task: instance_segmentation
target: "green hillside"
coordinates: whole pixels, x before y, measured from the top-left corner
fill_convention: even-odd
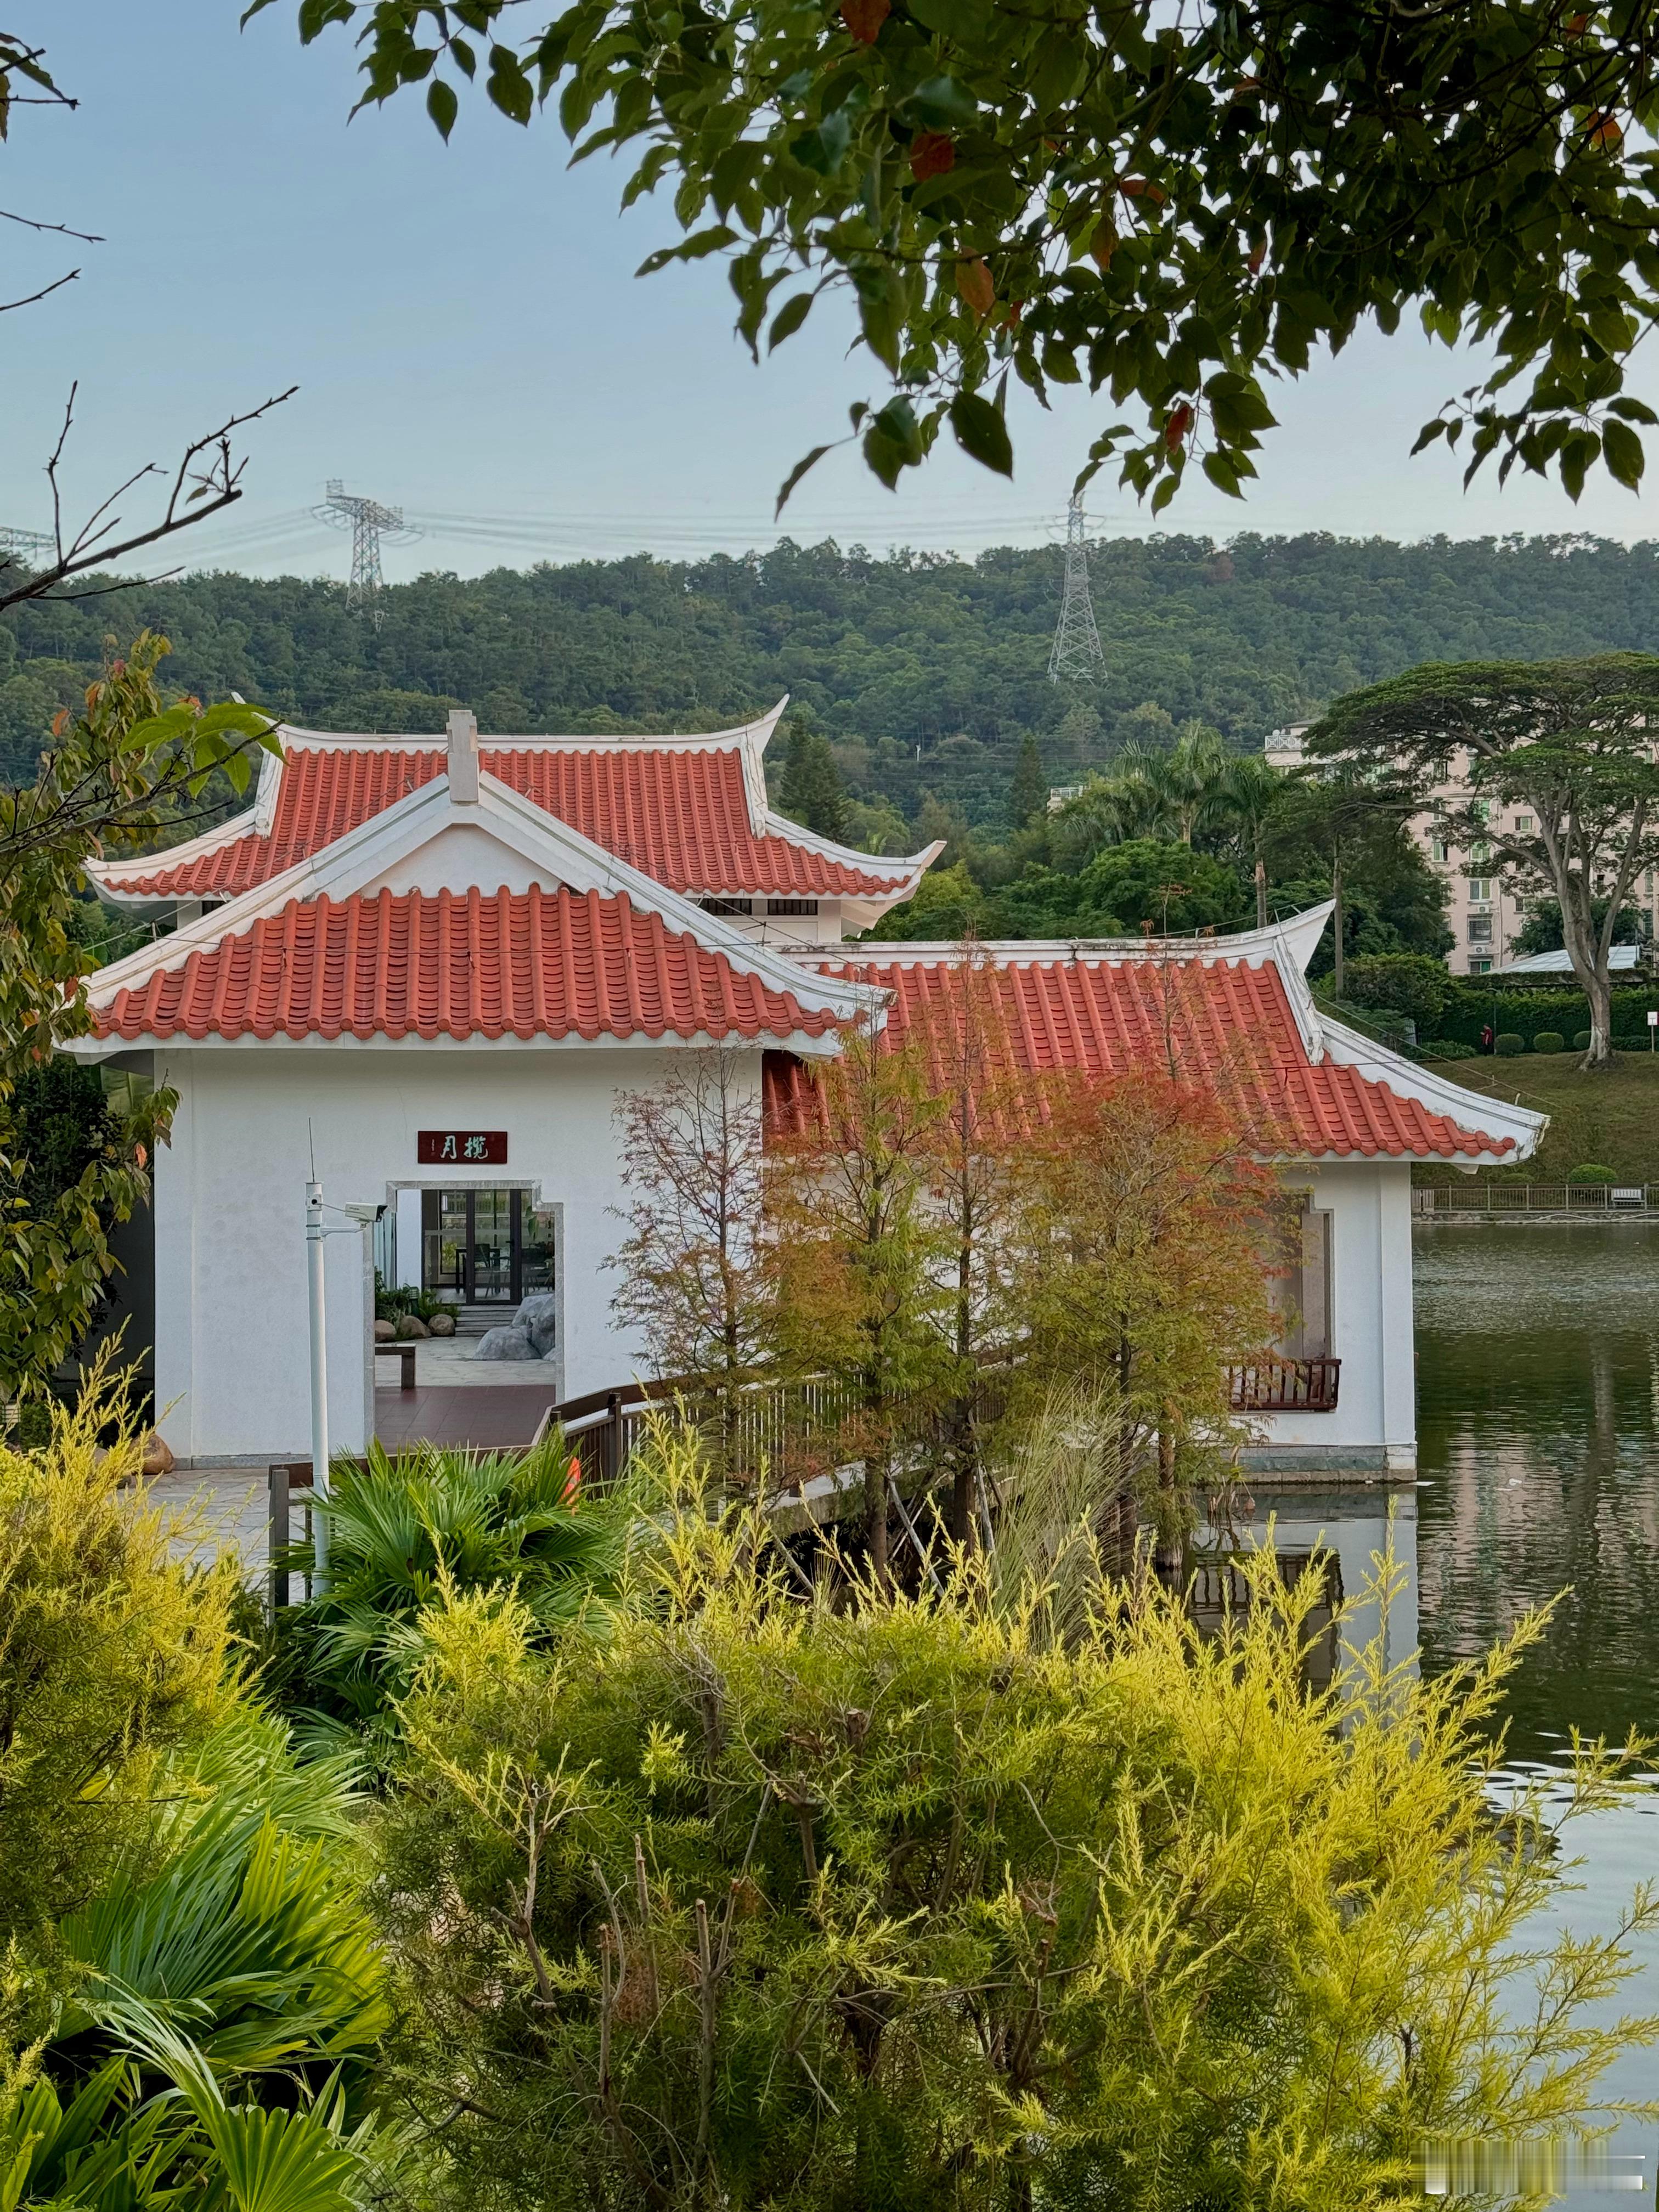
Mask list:
[[[96,670],[106,635],[155,625],[174,639],[172,678],[205,697],[234,690],[301,723],[340,727],[439,730],[450,702],[472,705],[486,731],[719,726],[793,693],[833,739],[853,793],[890,802],[914,824],[928,794],[981,827],[1000,824],[1020,738],[1036,733],[1049,780],[1066,781],[1126,738],[1200,716],[1241,748],[1341,691],[1434,658],[1528,657],[1651,647],[1659,637],[1659,566],[1655,550],[1583,538],[1424,543],[1242,537],[1226,546],[1186,536],[1100,542],[1091,554],[1095,602],[1110,673],[1098,696],[1050,685],[1045,666],[1060,590],[1060,551],[998,550],[972,560],[781,544],[765,555],[686,563],[633,558],[459,579],[441,573],[387,589],[378,629],[349,611],[339,583],[203,574],[75,605],[24,606],[0,618],[0,775],[25,778],[51,716]]]

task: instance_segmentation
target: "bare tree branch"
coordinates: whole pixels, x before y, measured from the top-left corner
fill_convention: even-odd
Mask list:
[[[78,277],[81,272],[76,268],[33,294],[0,304],[0,313],[7,313],[40,301]]]
[[[86,243],[103,243],[107,241],[101,235],[82,233],[65,224],[47,222],[23,216],[13,211],[0,209],[0,220],[6,220],[39,232],[64,235]]]
[[[77,592],[58,589],[71,578],[112,562],[204,521],[240,499],[246,460],[236,458],[231,442],[234,432],[261,418],[295,394],[296,385],[239,414],[185,447],[174,469],[161,518],[148,528],[106,543],[122,520],[109,511],[133,487],[150,476],[166,473],[158,464],[146,464],[102,501],[66,543],[58,471],[72,425],[77,386],[71,386],[63,426],[46,467],[52,494],[54,560],[37,574],[9,585],[4,578],[11,559],[0,560],[0,610],[22,601],[92,597],[161,580],[147,575]]]

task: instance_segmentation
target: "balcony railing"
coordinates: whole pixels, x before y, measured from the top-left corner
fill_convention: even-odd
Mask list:
[[[1247,1413],[1332,1412],[1337,1408],[1341,1362],[1338,1356],[1299,1359],[1269,1359],[1229,1369],[1232,1410]]]

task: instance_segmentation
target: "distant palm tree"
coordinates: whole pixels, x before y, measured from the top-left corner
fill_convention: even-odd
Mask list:
[[[1195,838],[1233,833],[1256,870],[1258,917],[1265,927],[1266,887],[1259,849],[1261,830],[1282,778],[1258,756],[1233,753],[1216,730],[1195,720],[1182,724],[1175,745],[1166,751],[1138,742],[1124,745],[1116,758],[1112,774],[1092,783],[1065,811],[1072,819],[1094,827],[1107,843],[1142,837],[1192,845]]]

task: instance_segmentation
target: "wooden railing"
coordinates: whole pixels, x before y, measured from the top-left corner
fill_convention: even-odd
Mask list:
[[[1230,1368],[1231,1404],[1235,1412],[1270,1413],[1294,1411],[1333,1412],[1337,1408],[1341,1362],[1336,1356],[1299,1359],[1270,1359]]]
[[[672,1377],[621,1385],[563,1401],[548,1408],[535,1442],[559,1426],[581,1463],[584,1480],[603,1485],[614,1481],[656,1416],[682,1408],[691,1422],[719,1442],[721,1458],[731,1466],[753,1470],[767,1468],[775,1480],[815,1464],[857,1408],[855,1395],[849,1387],[818,1379],[780,1385],[763,1378],[740,1384],[730,1398],[710,1392],[705,1377]]]
[[[781,1385],[760,1376],[738,1387],[731,1402],[709,1391],[704,1378],[673,1377],[616,1386],[551,1405],[538,1427],[532,1447],[559,1429],[581,1467],[583,1484],[602,1489],[614,1483],[659,1414],[684,1414],[715,1443],[726,1467],[755,1473],[765,1468],[775,1488],[787,1491],[842,1456],[856,1454],[857,1393],[849,1386],[817,1378]],[[1340,1358],[1270,1359],[1229,1369],[1231,1404],[1237,1413],[1331,1412],[1337,1408]],[[269,1469],[269,1557],[272,1603],[280,1607],[290,1601],[285,1555],[292,1540],[295,1498],[303,1504],[302,1540],[309,1540],[312,1469],[309,1461],[272,1464]],[[1000,1419],[1006,1402],[1006,1366],[997,1361],[981,1377],[976,1417],[983,1424]],[[935,1435],[931,1417],[897,1441],[912,1450]]]

